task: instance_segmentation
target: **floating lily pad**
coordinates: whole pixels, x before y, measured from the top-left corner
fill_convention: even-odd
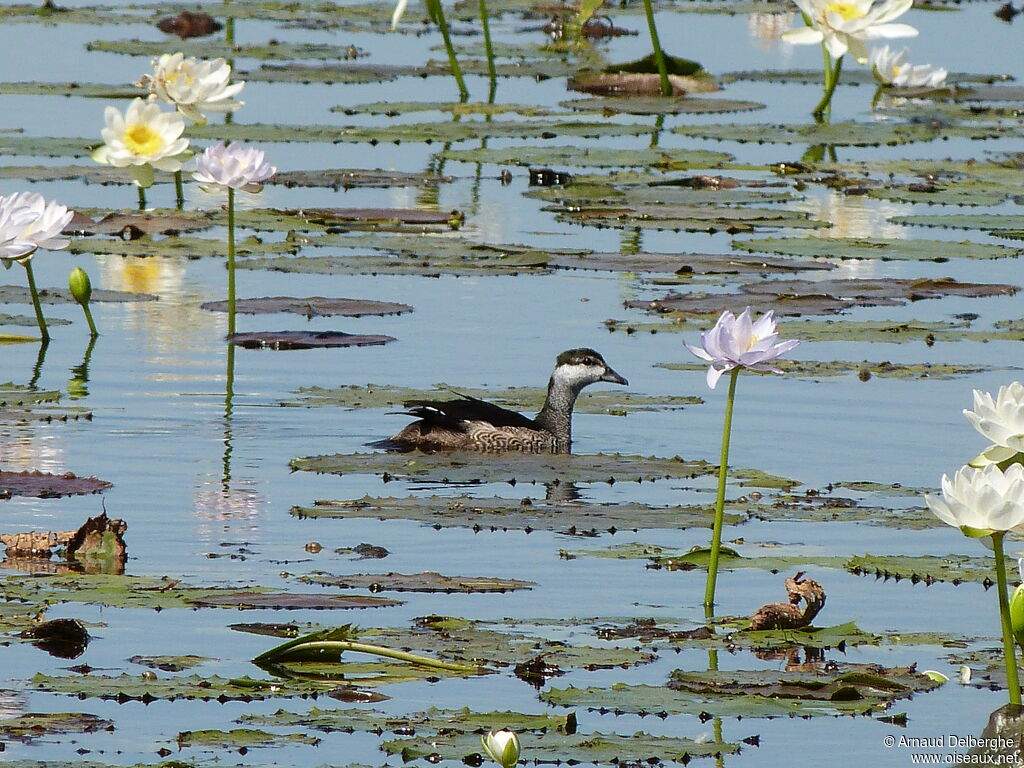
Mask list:
[[[576,180],[567,184],[544,188],[531,189],[525,196],[567,204],[602,203],[618,206],[643,204],[730,205],[741,203],[774,202],[792,199],[793,193],[786,189],[729,185],[723,179],[721,186],[703,186],[697,181],[692,185],[659,183],[639,184],[633,183],[625,184]]]
[[[610,114],[658,115],[663,114],[705,114],[752,111],[762,109],[766,106],[757,102],[725,99],[692,97],[669,99],[658,97],[613,97],[569,100],[561,102],[560,106],[579,112],[596,112]]]
[[[414,173],[394,171],[354,169],[325,169],[301,171],[277,171],[269,183],[278,184],[288,187],[325,187],[337,190],[354,188],[373,187],[389,188],[394,187],[428,187],[451,182],[453,177],[424,173]]]
[[[1007,127],[918,123],[839,122],[830,124],[750,125],[730,124],[678,126],[673,131],[686,136],[723,141],[790,144],[806,144],[840,146],[870,146],[893,145],[953,138],[990,139],[1015,136],[1018,131]]]
[[[115,85],[75,82],[48,82],[28,81],[26,82],[10,82],[0,83],[0,94],[7,95],[35,95],[114,99],[126,99],[144,96],[145,92],[141,88],[122,84]]]
[[[369,589],[375,593],[385,591],[438,593],[501,593],[533,588],[537,584],[530,581],[492,577],[472,577],[448,576],[433,572],[410,574],[394,573],[333,575],[320,572],[314,572],[298,578],[301,582],[323,586],[350,589],[360,588]]]
[[[403,601],[367,596],[351,596],[323,593],[260,593],[246,592],[222,593],[194,598],[190,602],[203,607],[231,607],[241,609],[300,609],[323,610],[381,607],[401,605]]]
[[[190,237],[166,237],[158,239],[143,236],[133,240],[86,238],[72,240],[67,251],[78,254],[85,253],[145,257],[153,256],[195,258],[212,257],[227,258],[227,244],[218,239]],[[236,243],[236,255],[296,253],[298,249],[294,244],[287,242],[264,241],[255,237],[239,238]],[[101,292],[94,290],[91,301],[97,301],[96,294]]]
[[[865,555],[850,558],[846,565],[847,570],[865,576],[873,575],[877,578],[898,580],[907,579],[914,583],[930,584],[937,581],[951,582],[957,584],[967,581],[983,583],[987,586],[995,583],[996,575],[992,557],[970,557],[961,555],[929,556]],[[1012,570],[1016,563],[1007,558],[1006,567]]]
[[[219,223],[218,216],[210,212],[197,211],[186,214],[172,210],[141,213],[108,213],[95,222],[80,211],[76,211],[74,216],[64,231],[88,235],[96,234],[111,235],[124,240],[135,240],[144,235],[176,235],[181,232],[207,229]]]
[[[154,294],[114,291],[94,288],[91,294],[90,302],[111,302],[116,303],[140,301],[155,301],[159,298]],[[0,289],[0,303],[32,304],[32,298],[29,289],[25,287],[12,285],[2,285]],[[68,289],[44,288],[38,291],[41,304],[73,304],[77,303]]]
[[[568,80],[567,86],[569,89],[602,96],[636,96],[657,97],[661,92],[661,84],[659,75],[645,72],[579,72]],[[718,86],[711,78],[669,74],[668,79],[672,92],[672,96],[677,98],[684,97],[692,93],[704,93],[717,90]]]
[[[556,493],[553,499],[529,499],[527,504],[518,499],[458,497],[363,498],[343,501],[316,501],[313,506],[291,508],[291,514],[298,517],[350,519],[391,519],[414,520],[435,528],[464,527],[478,531],[545,530],[580,536],[594,536],[620,530],[710,528],[714,519],[712,505],[700,506],[658,507],[636,503],[605,504],[576,501],[559,501]],[[747,518],[731,509],[724,514],[726,523],[733,526]]]
[[[933,240],[826,238],[763,238],[747,240],[735,240],[732,244],[735,249],[747,251],[775,253],[789,256],[846,259],[921,260],[941,262],[959,258],[976,259],[993,259],[1019,256],[1022,250],[1004,246],[963,241],[959,242]]]
[[[358,346],[381,345],[395,340],[394,337],[383,335],[362,335],[333,331],[258,331],[254,332],[242,332],[229,335],[228,340],[241,347],[255,349],[291,350]]]
[[[598,253],[555,256],[549,263],[553,268],[660,273],[671,273],[685,279],[700,275],[737,275],[782,273],[798,271],[821,271],[833,269],[834,265],[771,257],[736,254],[685,253]]]
[[[261,45],[252,44],[232,45],[220,40],[189,40],[174,43],[174,48],[188,56],[209,59],[219,58],[232,59],[283,60],[342,60],[353,59],[367,54],[354,46],[305,43],[291,43],[279,41]],[[86,43],[86,50],[143,57],[156,57],[167,52],[168,46],[164,40],[152,41],[134,39],[130,40],[102,40]]]
[[[438,384],[431,391],[395,386],[368,384],[364,385],[347,385],[336,388],[308,387],[297,390],[298,399],[282,402],[283,405],[310,407],[380,408],[399,407],[409,400],[427,400],[463,396],[484,399],[504,407],[527,411],[540,409],[547,395],[546,389],[534,387],[507,387],[501,390],[491,390]],[[703,403],[701,398],[694,396],[651,396],[628,392],[605,390],[593,390],[582,393],[575,405],[575,412],[620,415],[641,411],[676,409]]]
[[[294,459],[289,463],[293,470],[338,474],[381,474],[385,480],[404,479],[445,483],[482,483],[487,482],[530,483],[603,482],[607,483],[652,481],[669,478],[691,478],[716,473],[716,468],[707,462],[605,454],[585,455],[513,455],[488,456],[487,463],[481,462],[480,454],[454,452],[445,454],[360,453],[345,455],[316,456]],[[732,475],[741,482],[757,487],[789,487],[797,485],[796,481],[758,473],[747,474],[744,480],[744,470],[737,470]]]
[[[258,680],[247,677],[230,679],[218,676],[204,677],[196,675],[157,678],[124,674],[116,676],[94,675],[53,676],[37,673],[27,683],[34,690],[73,695],[83,699],[98,698],[120,702],[135,701],[149,702],[159,700],[240,701],[260,701],[273,698],[307,697],[325,693],[333,688],[333,684],[307,680],[291,679]]]
[[[596,549],[560,550],[559,555],[566,560],[581,557],[592,557],[629,560],[641,559],[650,561],[654,567],[675,570],[706,569],[708,562],[708,550],[701,549],[690,552],[673,551],[660,546],[638,542],[615,544]],[[736,556],[734,552],[723,547],[721,555],[721,569],[756,568],[773,572],[803,570],[813,566],[837,569],[841,569],[846,561],[846,557],[822,555]]]
[[[24,471],[20,472],[0,471],[0,500],[18,496],[24,496],[38,498],[55,498],[67,496],[99,493],[111,487],[112,483],[93,477],[82,477],[69,473],[59,475],[34,471]]]
[[[541,694],[541,699],[554,706],[584,707],[601,712],[687,714],[728,717],[827,716],[884,712],[893,701],[934,689],[940,684],[911,668],[883,668],[875,664],[836,664],[831,671],[783,671],[779,670],[694,672],[675,670],[666,686],[616,684],[608,688],[581,688],[551,689]]]
[[[605,227],[713,232],[722,231],[734,233],[749,231],[761,227],[816,228],[828,226],[827,222],[814,220],[805,212],[788,209],[757,208],[674,204],[643,204],[627,205],[551,206],[544,209],[555,213],[560,220],[581,224],[588,224]]]
[[[195,655],[172,656],[166,655],[136,655],[129,658],[128,662],[159,670],[169,672],[179,672],[200,666],[208,662],[215,661],[213,658]]]
[[[776,360],[776,367],[787,375],[811,378],[835,377],[851,375],[855,375],[864,382],[876,377],[880,378],[945,380],[995,369],[1013,369],[1013,366],[996,368],[980,365],[923,363],[903,364],[890,362],[850,361],[812,361]],[[679,363],[660,363],[655,366],[672,370],[683,370],[700,371],[706,369],[706,364],[683,362]]]
[[[58,406],[61,395],[58,391],[39,390],[7,382],[0,384],[0,422],[9,421],[19,422],[42,421],[49,423],[83,420],[91,420],[93,416],[91,411],[75,406]]]
[[[519,146],[515,147],[447,150],[442,153],[443,157],[460,162],[523,166],[548,165],[578,167],[646,167],[667,170],[683,170],[691,168],[711,168],[731,160],[733,156],[726,153],[675,148],[653,148],[637,150],[571,146],[538,147],[534,146]]]
[[[357,317],[368,315],[379,316],[400,314],[412,311],[412,307],[406,304],[360,299],[312,297],[305,298],[284,297],[278,296],[236,300],[235,311],[242,314],[264,314],[287,312],[304,316],[308,319],[315,317],[330,317],[334,316]],[[226,312],[228,308],[228,301],[204,302],[200,308],[211,311]]]
[[[262,747],[285,747],[299,744],[318,745],[321,738],[300,733],[291,733],[281,734],[246,728],[240,728],[228,731],[212,729],[179,732],[176,740],[179,748],[201,748],[209,750],[245,750]]]
[[[890,219],[893,223],[915,226],[961,229],[976,229],[994,232],[1010,231],[1024,229],[1024,214],[918,214],[914,215],[897,216]]]
[[[113,721],[86,713],[57,713],[28,713],[20,714],[0,720],[0,737],[6,740],[27,743],[49,740],[49,736],[69,734],[92,733],[99,731],[114,731]]]
[[[339,106],[330,108],[332,112],[342,112],[349,115],[358,114],[380,115],[392,117],[398,115],[422,112],[444,112],[456,116],[468,116],[472,115],[491,116],[510,114],[516,114],[530,117],[547,116],[555,113],[555,111],[545,107],[515,104],[475,102],[449,102],[424,101],[420,102],[377,102],[352,106]]]

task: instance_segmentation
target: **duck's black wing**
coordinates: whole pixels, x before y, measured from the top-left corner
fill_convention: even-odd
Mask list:
[[[464,423],[470,421],[484,421],[496,427],[523,427],[533,429],[539,428],[534,420],[522,414],[475,397],[460,394],[460,399],[445,401],[412,400],[404,403],[408,415],[424,420],[428,423],[454,430],[461,430]]]

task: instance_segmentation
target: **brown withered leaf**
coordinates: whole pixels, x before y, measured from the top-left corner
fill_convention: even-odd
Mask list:
[[[263,332],[248,332],[231,334],[226,339],[244,348],[257,349],[290,350],[336,347],[382,345],[395,340],[394,337],[383,335],[360,335],[334,331],[276,331],[278,332],[267,331]]]
[[[412,307],[407,304],[360,299],[343,298],[307,297],[302,298],[278,296],[237,300],[236,305],[236,312],[246,314],[265,314],[281,312],[287,312],[304,316],[308,318],[338,316],[350,317],[394,315],[412,311]],[[228,311],[228,303],[224,301],[204,302],[201,306],[203,310],[223,312]]]
[[[160,214],[148,213],[109,213],[96,221],[76,210],[72,219],[63,231],[79,235],[91,235],[96,234],[116,236],[124,240],[133,240],[145,235],[172,235],[187,231],[197,231],[212,227],[216,223],[214,213],[208,212],[204,215],[183,216],[170,212]]]
[[[79,477],[70,472],[62,475],[58,475],[36,471],[11,472],[0,471],[0,499],[7,499],[17,495],[38,498],[54,498],[71,495],[98,493],[111,487],[112,483],[93,477]]]
[[[567,87],[573,90],[599,95],[634,95],[657,96],[661,94],[660,76],[656,74],[624,72],[620,73],[580,73],[569,79]],[[670,74],[668,78],[672,89],[672,96],[683,97],[692,93],[704,93],[718,90],[717,84],[707,78]]]
[[[157,27],[165,33],[178,35],[182,40],[194,37],[207,36],[222,29],[222,24],[203,12],[191,12],[183,9],[177,16],[163,18],[157,23]]]

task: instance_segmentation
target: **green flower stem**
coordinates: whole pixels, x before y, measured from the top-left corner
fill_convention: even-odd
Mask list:
[[[90,330],[90,336],[93,338],[97,337],[99,334],[92,315],[91,310],[88,304],[83,304],[82,308]]]
[[[731,370],[724,419],[715,513],[704,603],[706,610],[714,605],[714,601],[721,544],[728,463],[732,419],[736,385],[740,369],[739,365]]]
[[[1009,603],[1003,546],[1004,533],[998,532],[991,535],[996,563],[997,585],[1007,679],[1010,705],[1021,706],[1021,690],[1018,673],[1015,651],[1015,644],[1011,626],[1009,610]]]
[[[437,0],[437,21],[443,40],[452,72],[457,84],[461,101],[465,101],[468,97],[468,91],[465,84],[461,68],[457,60],[454,48],[451,41],[449,29],[440,0]]]
[[[174,173],[175,187],[176,205],[177,209],[182,210],[184,203],[184,195],[183,188],[182,171],[179,170]]]
[[[644,0],[644,7],[650,34],[652,45],[659,76],[661,95],[667,97],[672,95],[672,88],[668,76],[667,68],[663,51],[661,47],[655,21],[651,0]]]
[[[291,652],[305,654],[310,651],[325,651],[336,652],[340,655],[346,651],[360,652],[399,660],[422,666],[456,672],[477,672],[479,667],[443,661],[403,651],[396,650],[381,646],[351,641],[336,640],[306,641],[287,650]],[[287,657],[281,657],[270,659],[262,658],[269,654],[264,654],[253,661],[258,663],[262,661],[272,661],[276,663],[283,663],[287,661]]]
[[[31,262],[31,257],[25,261],[21,262],[26,271],[27,280],[39,329],[43,343],[48,343],[51,338],[42,311]]]
[[[235,334],[235,235],[234,188],[228,187],[227,191],[228,227],[228,255],[228,335]]]
[[[488,67],[488,75],[493,89],[497,76],[494,61],[494,57],[489,25],[489,17],[486,2],[486,0],[479,0],[479,7]]]
[[[823,45],[824,66],[825,78],[825,91],[820,101],[813,111],[812,116],[817,120],[823,120],[826,116],[830,114],[831,102],[832,97],[840,78],[842,66],[843,56],[837,58],[833,67],[831,64],[831,58],[827,50]]]
[[[138,208],[140,211],[144,211],[146,207],[146,200],[145,189],[141,185],[137,185],[138,195]]]

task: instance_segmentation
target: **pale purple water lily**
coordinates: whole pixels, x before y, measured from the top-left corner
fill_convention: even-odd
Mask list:
[[[789,340],[779,341],[773,311],[769,311],[755,321],[749,306],[737,318],[729,310],[724,311],[712,328],[702,333],[700,347],[684,343],[688,350],[696,356],[710,364],[707,374],[708,387],[714,389],[723,374],[737,367],[760,371],[781,372],[769,363],[797,346],[800,340]]]
[[[0,259],[8,266],[15,261],[23,264],[31,259],[37,248],[57,250],[67,247],[71,240],[61,236],[64,229],[73,217],[73,213],[67,207],[52,201],[46,201],[40,193],[22,192],[0,197]]]
[[[197,170],[192,177],[206,189],[210,187],[239,189],[252,192],[258,192],[264,182],[274,175],[277,169],[265,161],[265,155],[263,151],[240,142],[233,142],[227,145],[220,144],[209,147],[196,159]]]
[[[1019,382],[1013,382],[1000,388],[995,398],[989,393],[974,389],[974,410],[963,410],[964,415],[976,430],[994,443],[969,464],[976,467],[1005,461],[1024,451],[1024,386]]]

